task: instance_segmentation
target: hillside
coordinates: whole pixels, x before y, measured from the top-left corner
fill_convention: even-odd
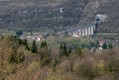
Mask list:
[[[80,23],[91,22],[92,22],[96,19],[96,15],[99,14],[103,14],[101,15],[106,14],[108,16],[108,20],[102,24],[103,26],[103,27],[100,32],[119,32],[119,27],[118,29],[119,23],[118,24],[119,16],[119,7],[118,3],[119,5],[119,0],[90,0],[90,1],[86,6],[84,10],[83,15],[82,15]]]
[[[26,31],[35,30],[40,31],[54,29],[55,31],[64,29],[68,26],[76,26],[78,23],[82,14],[86,4],[87,4],[89,0],[46,0],[19,0],[11,0],[5,1],[7,0],[0,2],[0,28],[5,29],[14,30],[19,29],[28,30]]]
[[[1,0],[0,3],[0,28],[3,29],[12,30],[16,30],[21,29],[25,31],[41,31],[45,32],[50,31],[61,31],[69,28],[73,28],[79,24],[79,25],[83,23],[85,24],[87,22],[94,22],[97,14],[105,14],[108,16],[108,20],[102,24],[103,26],[100,32],[119,32],[118,26],[119,26],[118,20],[119,16],[118,14],[119,12],[119,1],[117,0]]]
[[[27,43],[27,40],[23,40],[19,39],[15,36],[9,35],[3,35],[5,36],[0,36],[0,80],[118,80],[119,78],[119,55],[118,50],[119,48],[113,48],[113,46],[103,51],[96,53],[98,52],[90,52],[90,50],[89,49],[85,49],[78,47],[75,48],[75,51],[70,50],[66,44],[63,44],[57,48],[53,48],[51,49],[47,42],[42,42],[40,46],[41,47],[37,47],[38,43],[37,45],[33,40],[33,43],[31,45]],[[35,46],[35,47],[33,46],[34,44]]]

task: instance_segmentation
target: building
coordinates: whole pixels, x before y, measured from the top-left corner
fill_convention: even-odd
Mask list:
[[[68,34],[74,37],[86,36],[90,36],[94,35],[94,33],[96,29],[95,23],[87,23],[89,24],[85,24],[78,27],[80,28],[74,29],[73,29],[66,31]]]
[[[97,14],[96,17],[97,21],[100,22],[104,22],[108,20],[108,18],[107,14]]]
[[[30,35],[26,36],[20,36],[20,39],[25,39],[29,41],[33,41],[33,40],[37,41],[41,41],[45,39],[44,38],[42,35]]]

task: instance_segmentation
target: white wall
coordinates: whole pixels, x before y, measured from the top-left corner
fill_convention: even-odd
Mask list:
[[[82,29],[82,36],[85,36],[85,31],[86,30]]]
[[[95,34],[94,33],[94,27],[92,27],[94,26],[90,27],[91,31],[91,35]]]

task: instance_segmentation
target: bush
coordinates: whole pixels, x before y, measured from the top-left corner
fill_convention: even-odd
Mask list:
[[[77,75],[82,75],[80,76],[86,77],[90,79],[92,79],[99,74],[97,74],[97,69],[95,59],[94,58],[90,56],[86,56],[85,58],[80,60],[79,64],[74,64],[74,70]]]
[[[12,54],[10,59],[10,63],[13,62],[17,64],[21,63],[25,60],[25,56],[22,54]]]

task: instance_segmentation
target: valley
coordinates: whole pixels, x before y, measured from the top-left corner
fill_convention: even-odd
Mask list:
[[[119,0],[0,0],[0,80],[118,80],[119,78],[119,26]]]

